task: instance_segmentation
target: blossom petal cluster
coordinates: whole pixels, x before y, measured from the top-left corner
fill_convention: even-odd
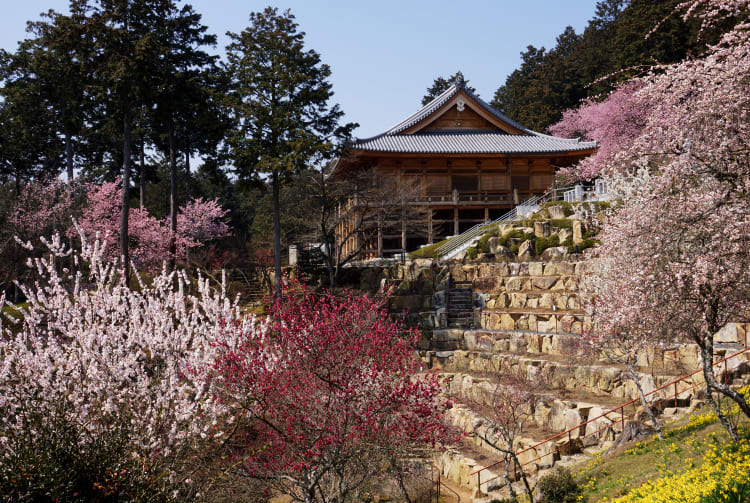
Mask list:
[[[178,463],[202,438],[219,435],[222,413],[207,384],[195,379],[189,370],[218,355],[214,341],[219,333],[227,345],[242,331],[247,339],[259,332],[252,319],[241,320],[237,304],[209,286],[208,280],[200,278],[192,282],[183,272],[161,273],[149,284],[141,282],[138,289],[131,289],[119,280],[119,268],[105,257],[106,243],[83,240],[82,252],[68,250],[59,234],[47,243],[49,254],[29,261],[41,278],[33,285],[19,285],[29,306],[13,306],[23,319],[4,321],[0,351],[0,470],[5,478],[13,471],[19,453],[33,447],[41,431],[71,432],[76,444],[72,448],[79,459],[97,459],[105,444],[117,445],[118,458],[111,460],[111,466],[138,467],[138,477],[164,481],[165,486],[177,482],[181,471]]]
[[[187,250],[201,246],[205,242],[225,237],[231,234],[230,228],[223,220],[229,211],[223,209],[216,199],[205,200],[200,197],[189,201],[179,209],[177,217],[177,231],[174,237],[176,259],[181,260],[185,258]],[[87,186],[87,202],[78,222],[88,238],[93,240],[97,236],[107,239],[110,244],[105,251],[106,255],[111,258],[118,258],[119,250],[116,240],[119,235],[121,188],[117,181]],[[158,271],[166,258],[170,256],[170,250],[172,235],[168,218],[159,219],[153,216],[144,208],[131,208],[129,214],[129,236],[132,241],[130,257],[135,267],[143,270]]]

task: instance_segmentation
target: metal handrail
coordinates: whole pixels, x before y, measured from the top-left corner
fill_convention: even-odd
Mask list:
[[[512,209],[497,219],[490,222],[485,222],[477,224],[466,231],[450,239],[436,250],[438,255],[442,258],[451,258],[465,249],[474,238],[482,234],[492,226],[504,222],[517,219],[517,208],[522,207],[535,206],[544,198],[549,196],[553,191],[549,191],[542,195],[533,196]]]
[[[620,411],[621,419],[624,426],[624,408],[636,402],[640,401],[640,396],[629,401],[619,405],[597,416],[539,442],[515,453],[516,457],[551,441],[556,440],[590,423],[615,412]],[[679,394],[689,391],[698,386],[697,384],[685,389],[678,391],[677,384],[703,371],[703,369],[699,369],[691,373],[677,378],[643,395],[645,397],[649,396],[670,386],[675,385],[675,402]],[[480,473],[505,462],[505,458],[482,468],[470,473],[470,476],[476,474],[478,483],[477,488],[480,489],[482,483],[487,483],[501,476],[499,475],[482,482]],[[739,351],[716,362],[711,366],[716,366],[725,362],[725,374],[726,372],[726,362],[731,359],[750,350],[750,346]],[[521,464],[521,468],[535,461],[540,458],[536,458]]]

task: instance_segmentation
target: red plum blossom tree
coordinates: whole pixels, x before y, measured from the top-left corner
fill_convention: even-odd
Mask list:
[[[450,430],[443,421],[442,413],[447,404],[440,397],[441,386],[434,374],[420,374],[414,355],[414,335],[389,318],[381,300],[347,294],[340,298],[328,293],[318,295],[302,288],[287,288],[270,308],[268,337],[262,342],[250,337],[236,349],[228,348],[210,367],[209,377],[218,389],[221,402],[232,409],[244,428],[230,443],[237,465],[242,467],[246,476],[266,481],[280,492],[304,503],[359,501],[372,482],[386,480],[386,469],[396,467],[393,471],[403,474],[405,459],[413,459],[416,452],[450,440]],[[266,365],[270,358],[276,363],[272,366]]]

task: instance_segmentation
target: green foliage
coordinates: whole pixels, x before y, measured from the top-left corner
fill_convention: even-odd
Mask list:
[[[679,0],[654,1],[650,0],[607,0],[598,3],[595,14],[581,35],[568,26],[557,38],[555,46],[550,49],[538,48],[530,45],[521,53],[522,63],[497,90],[490,104],[531,129],[542,131],[560,119],[563,110],[577,106],[581,99],[606,94],[618,83],[656,62],[671,63],[681,60],[689,53],[700,53],[706,46],[706,42],[715,41],[716,33],[699,41],[696,23],[686,22],[679,16],[669,15]],[[646,37],[659,22],[659,29]],[[608,74],[615,77],[598,80]]]
[[[548,237],[537,237],[535,240],[534,245],[537,255],[541,255],[543,251],[548,248],[560,246],[559,237],[557,234],[553,234]]]
[[[477,242],[476,247],[481,253],[490,253],[489,244],[489,238],[496,237],[497,233],[497,229],[495,229],[494,232],[491,230],[484,234]]]
[[[470,247],[466,252],[466,256],[470,259],[474,259],[478,256],[479,250],[475,247]]]
[[[448,240],[444,240],[439,242],[426,246],[414,251],[410,252],[409,255],[410,258],[431,258],[435,259],[438,258],[437,249],[441,246],[445,244]]]
[[[428,88],[425,95],[422,99],[421,104],[426,105],[449,88],[454,82],[458,72],[447,78],[439,76],[435,79],[432,86]],[[470,86],[466,86],[466,89],[475,94],[476,89]]]
[[[72,410],[56,410],[53,418],[42,417],[40,412],[30,409],[24,419],[37,426],[33,433],[20,438],[11,429],[6,432],[10,447],[0,466],[0,492],[11,501],[141,501],[165,502],[172,500],[169,493],[181,487],[179,482],[171,483],[163,478],[150,476],[141,468],[139,459],[130,455],[127,439],[127,418],[119,418],[99,433],[96,441],[87,440],[88,449],[81,450],[81,431],[73,426],[69,419]]]
[[[579,497],[584,492],[578,484],[571,472],[567,469],[558,467],[554,471],[540,479],[538,483],[538,489],[541,494],[541,503],[572,503],[580,501]]]
[[[565,218],[563,219],[551,219],[550,222],[551,227],[562,229],[572,229],[573,225],[573,220]]]
[[[576,246],[572,242],[568,246],[568,251],[572,254],[577,252],[579,253],[600,243],[599,241],[594,239],[583,239],[581,243]]]

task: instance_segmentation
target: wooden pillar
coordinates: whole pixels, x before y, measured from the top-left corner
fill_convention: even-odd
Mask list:
[[[484,220],[485,222],[489,222],[489,208],[485,206],[484,211]]]
[[[433,211],[429,210],[427,219],[428,241],[429,244],[433,244],[433,221],[432,223]]]
[[[509,155],[507,159],[508,169],[508,180],[509,184],[508,185],[511,196],[512,202],[515,201],[514,194],[514,190],[512,178],[512,156]],[[514,203],[513,205],[514,205],[518,203]]]
[[[382,258],[383,256],[383,245],[382,230],[382,226],[380,222],[378,223],[377,236],[377,254],[378,258]]]
[[[407,248],[407,247],[406,224],[402,216],[401,225],[401,246],[402,252],[406,252]]]
[[[454,208],[454,230],[453,234],[456,235],[460,234],[459,233],[459,224],[458,207]]]

